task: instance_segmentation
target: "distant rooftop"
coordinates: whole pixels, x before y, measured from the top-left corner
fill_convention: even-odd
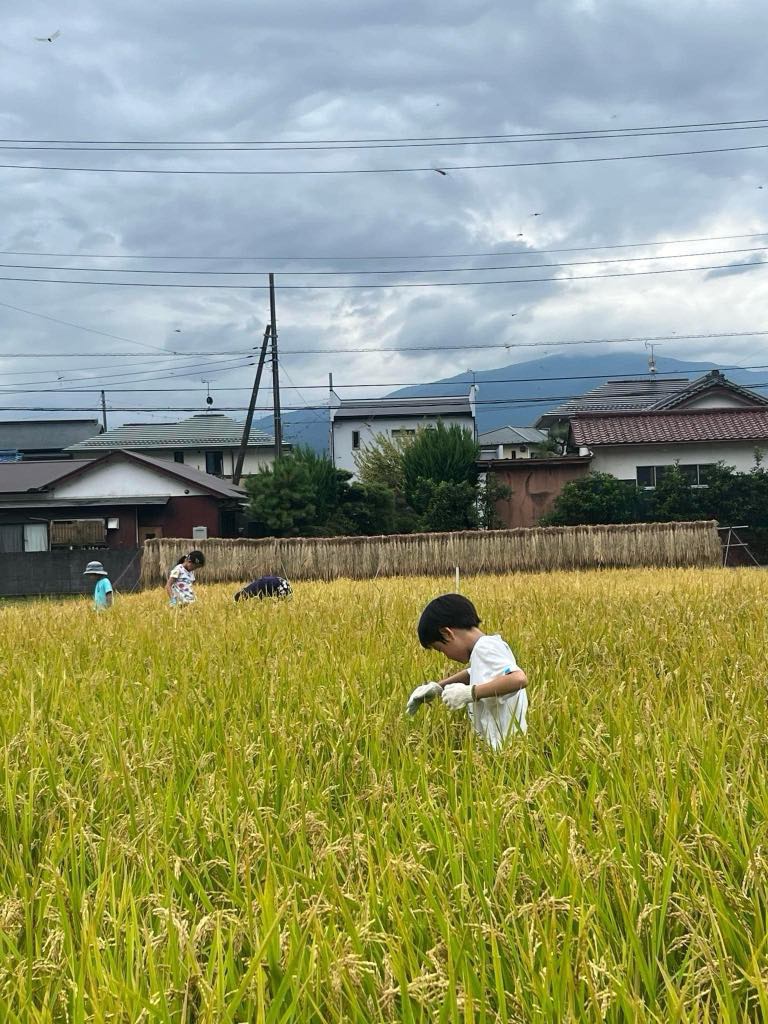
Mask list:
[[[97,419],[48,419],[46,420],[10,420],[0,421],[0,449],[18,450],[23,453],[29,451],[37,453],[61,451],[69,446],[99,433],[100,427]]]
[[[465,415],[473,417],[473,407],[468,396],[448,397],[385,398],[376,400],[346,400],[333,410],[333,419],[365,419],[395,417],[432,417]]]
[[[516,427],[507,425],[498,427],[478,434],[478,442],[481,446],[498,445],[530,445],[539,443],[545,440],[547,436],[546,431],[531,427]]]
[[[744,408],[739,409],[710,409],[690,411],[663,411],[624,415],[620,414],[584,415],[571,419],[571,432],[573,443],[578,446],[650,444],[738,441],[768,441],[768,408]]]
[[[684,408],[689,403],[708,393],[713,396],[727,394],[738,402],[751,407],[768,406],[768,399],[754,391],[728,380],[720,370],[712,370],[692,380],[686,377],[666,378],[651,376],[641,379],[608,381],[583,395],[570,400],[543,414],[537,421],[537,426],[548,426],[557,421],[591,413],[635,413]]]
[[[182,480],[198,486],[221,497],[242,500],[246,493],[243,488],[187,466],[163,459],[156,459],[141,453],[129,451],[104,452],[96,459],[61,461],[34,461],[0,464],[0,494],[15,495],[40,492],[52,487],[58,482],[80,474],[97,472],[103,463],[109,464],[116,460],[126,460],[146,466],[158,471],[164,476]]]
[[[204,413],[193,416],[180,422],[166,423],[127,424],[70,445],[68,451],[97,451],[115,449],[143,449],[226,448],[237,447],[240,443],[245,423],[236,421],[225,415]],[[252,427],[249,437],[248,446],[274,446],[274,436]]]
[[[664,378],[656,377],[650,377],[643,379],[628,379],[607,381],[582,395],[569,400],[541,415],[536,422],[538,426],[547,426],[558,420],[567,419],[575,415],[593,412],[630,412],[647,410],[661,401],[677,395],[689,386],[691,378],[685,377]]]

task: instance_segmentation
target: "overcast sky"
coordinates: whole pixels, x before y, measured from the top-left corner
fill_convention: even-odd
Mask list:
[[[768,245],[768,237],[627,250],[541,255],[532,250],[768,232],[768,150],[585,164],[452,171],[451,166],[768,145],[768,128],[648,138],[311,153],[0,153],[0,163],[164,169],[275,170],[425,167],[420,173],[298,176],[155,175],[0,169],[0,250],[18,253],[202,256],[193,269],[276,271],[279,338],[284,353],[284,384],[344,384],[418,382],[557,352],[554,340],[756,330],[764,327],[768,280],[761,251],[656,262],[410,277],[401,280],[509,279],[755,262],[755,268],[594,280],[439,288],[291,291],[285,285],[359,283],[366,278],[286,277],[289,270],[388,269],[489,266],[719,251]],[[283,141],[468,136],[733,121],[758,118],[766,109],[765,44],[768,10],[763,0],[531,0],[523,4],[474,0],[321,0],[315,3],[175,0],[33,2],[4,17],[0,48],[0,135],[6,140]],[[266,292],[245,287],[260,279],[175,277],[172,281],[238,283],[240,290],[141,288],[0,281],[0,352],[4,386],[85,375],[86,359],[19,359],[17,354],[88,352],[112,404],[204,406],[207,376],[218,406],[246,404],[252,369],[204,372],[197,366],[172,380],[149,351],[221,353],[258,344],[269,312]],[[187,269],[190,263],[1,255],[3,264],[90,267],[89,274],[0,268],[0,276],[159,281],[163,276],[96,273],[97,268]],[[765,339],[733,339],[662,344],[659,355],[768,365]],[[471,345],[462,353],[289,355],[291,349],[398,348]],[[75,407],[88,396],[19,393],[2,404]],[[119,374],[158,365],[157,379],[132,396],[118,392]],[[481,260],[427,260],[432,255],[510,252],[522,254]],[[121,337],[122,342],[10,309],[9,305]],[[341,263],[343,257],[413,255],[412,261]],[[323,390],[284,393],[286,403],[325,400]],[[214,256],[270,257],[259,262],[212,262]],[[136,352],[134,361],[107,357],[109,352]],[[36,41],[59,30],[54,43]]]

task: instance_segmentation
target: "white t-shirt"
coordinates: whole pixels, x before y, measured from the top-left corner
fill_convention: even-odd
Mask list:
[[[484,698],[467,706],[468,715],[476,732],[485,738],[494,749],[499,749],[510,733],[527,732],[526,713],[528,702],[526,690],[522,689],[510,694]],[[483,635],[475,644],[471,653],[469,665],[470,685],[485,682],[499,675],[511,673],[519,670],[514,655],[506,642],[498,635]]]
[[[195,581],[194,573],[188,572],[182,563],[174,567],[169,574],[172,581],[170,605],[188,604],[193,603],[196,599],[193,589],[193,585]]]

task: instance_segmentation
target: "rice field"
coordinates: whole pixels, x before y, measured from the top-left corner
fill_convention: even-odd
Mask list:
[[[414,625],[423,604],[453,582],[421,578],[297,584],[291,603],[232,603],[233,585],[200,586],[198,606],[171,612],[160,589],[118,599],[113,612],[96,616],[85,599],[0,605],[0,1021],[118,1024],[214,1022],[478,1022],[744,1022],[768,1019],[768,671],[768,579],[760,570],[629,570],[598,573],[481,577],[463,580],[462,590],[477,603],[486,629],[504,635],[530,679],[529,734],[495,755],[471,734],[464,716],[431,705],[409,720],[402,713],[412,686],[454,670],[415,641]]]

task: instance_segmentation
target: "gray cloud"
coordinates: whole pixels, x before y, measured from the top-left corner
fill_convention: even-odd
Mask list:
[[[25,9],[7,18],[0,50],[0,135],[9,138],[150,139],[311,139],[449,135],[741,119],[758,116],[766,100],[762,46],[768,12],[758,0],[727,5],[653,0],[539,0],[512,12],[508,3],[443,0],[307,4],[266,2],[257,9],[243,0],[102,3],[73,0],[64,8]],[[449,175],[252,178],[101,175],[0,169],[0,249],[25,251],[301,257],[413,254],[417,259],[387,266],[423,267],[429,254],[527,250],[766,231],[765,150],[619,163],[460,172],[451,165],[768,143],[766,130],[615,141],[313,154],[121,155],[58,153],[55,163],[135,167],[446,167]],[[545,343],[558,339],[747,329],[761,325],[768,280],[734,266],[718,271],[555,283],[529,280],[558,273],[555,268],[492,273],[526,283],[427,290],[288,291],[286,285],[313,280],[286,276],[307,265],[278,262],[226,265],[278,273],[278,315],[285,366],[293,381],[322,384],[331,370],[339,383],[416,381],[533,357],[535,349],[485,350],[483,343]],[[170,350],[219,352],[258,344],[268,310],[265,292],[97,287],[0,282],[1,301]],[[0,352],[92,352],[91,360],[40,363],[0,357],[7,383],[86,374],[88,365],[104,366],[115,343],[0,307]],[[290,350],[459,344],[475,346],[464,353],[290,356]],[[750,361],[751,344],[746,341],[665,344],[665,355]],[[173,389],[172,401],[201,402],[205,390],[196,371],[155,384]],[[233,404],[247,400],[249,370],[237,369],[214,377]],[[454,262],[459,266],[609,258],[611,253],[594,253]],[[118,394],[119,359],[112,371],[94,373],[116,403],[144,404],[143,396]],[[655,266],[641,263],[572,268],[570,274],[639,271]],[[18,395],[10,402],[73,405],[83,397]],[[760,254],[702,257],[690,264],[763,262]],[[44,163],[42,154],[0,152],[0,163]],[[34,43],[34,37],[60,27],[63,34],[52,46]],[[666,253],[729,248],[727,243],[667,248]],[[0,262],[64,264],[66,260],[0,257]],[[91,260],[93,268],[129,269],[136,263]],[[222,264],[202,260],[196,269],[219,270]],[[335,269],[338,263],[318,261],[311,269]],[[23,271],[0,268],[0,276],[22,276]]]

